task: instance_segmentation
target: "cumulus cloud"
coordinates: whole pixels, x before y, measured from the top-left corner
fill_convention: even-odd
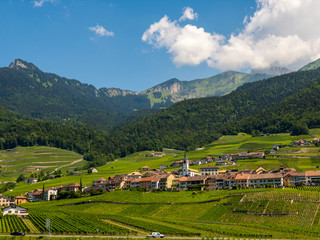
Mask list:
[[[103,36],[110,37],[110,36],[113,37],[114,35],[115,34],[111,31],[106,30],[104,27],[97,24],[95,27],[89,27],[89,30],[93,32],[95,32],[96,35],[103,37]]]
[[[38,1],[33,1],[34,7],[41,7],[45,4],[44,3],[48,2],[53,3],[56,1],[54,0],[36,0]]]
[[[179,21],[184,21],[188,19],[189,20],[193,20],[198,18],[198,14],[194,12],[194,10],[192,8],[188,7],[187,6],[184,10],[183,14],[180,18]]]
[[[197,65],[205,61],[211,67],[222,70],[248,68],[267,68],[273,66],[283,66],[295,69],[307,63],[320,57],[320,28],[314,27],[320,23],[320,14],[317,13],[320,8],[320,1],[316,0],[257,0],[257,11],[251,16],[244,16],[244,27],[239,34],[233,34],[228,38],[220,34],[207,32],[203,28],[189,24],[183,25],[181,20],[190,19],[196,19],[195,14],[191,8],[186,8],[182,17],[178,20],[170,20],[168,16],[164,16],[159,22],[154,23],[143,33],[142,40],[158,48],[166,48],[173,57],[173,62],[177,65]]]

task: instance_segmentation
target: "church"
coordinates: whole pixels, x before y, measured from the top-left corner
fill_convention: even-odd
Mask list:
[[[192,177],[197,175],[201,175],[199,173],[199,171],[195,170],[189,168],[189,159],[188,161],[187,157],[185,152],[185,156],[183,160],[183,164],[182,169],[181,168],[178,172],[180,173],[180,177]]]

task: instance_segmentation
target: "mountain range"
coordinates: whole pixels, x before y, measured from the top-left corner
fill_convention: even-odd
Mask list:
[[[44,73],[32,64],[21,60],[15,60],[9,67],[0,69],[0,122],[0,149],[11,148],[17,146],[48,145],[75,151],[83,155],[85,159],[91,161],[91,166],[102,165],[107,161],[138,151],[147,150],[161,150],[165,147],[188,150],[202,146],[218,138],[223,134],[234,134],[241,132],[256,134],[263,132],[275,133],[280,132],[290,132],[294,134],[308,133],[308,128],[320,126],[320,68],[315,67],[320,61],[314,62],[298,71],[243,84],[233,91],[222,96],[206,97],[181,101],[154,112],[150,111],[150,100],[146,94],[142,95],[118,89],[97,89],[91,85],[83,84],[76,80],[68,79],[49,73]],[[216,79],[233,75],[237,72],[228,72],[212,77]],[[132,111],[135,106],[140,106],[144,111]],[[119,127],[111,129],[113,120],[117,123]],[[100,130],[108,128],[104,125],[108,125],[109,133]],[[97,129],[94,129],[83,123],[88,123]],[[24,115],[6,110],[11,109]]]
[[[191,81],[181,81],[177,79],[172,79],[144,91],[140,93],[128,90],[124,90],[116,88],[105,88],[97,89],[91,85],[85,84],[73,79],[69,79],[50,73],[45,73],[33,64],[20,59],[16,59],[8,67],[0,68],[0,105],[17,112],[38,119],[42,119],[58,121],[66,121],[70,120],[83,122],[102,129],[109,130],[114,127],[129,120],[133,120],[136,116],[140,116],[150,112],[149,109],[158,109],[186,99],[213,96],[220,96],[228,93],[245,83],[251,82],[270,77],[270,75],[258,73],[249,74],[231,71],[225,72],[209,78],[202,79],[198,79]]]

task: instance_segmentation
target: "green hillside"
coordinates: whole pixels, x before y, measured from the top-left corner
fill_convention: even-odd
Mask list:
[[[76,153],[69,151],[55,148],[47,147],[18,147],[11,150],[7,150],[0,151],[0,164],[1,168],[0,181],[16,180],[19,175],[22,174],[28,176],[34,173],[38,173],[42,170],[45,172],[53,172],[58,169],[71,171],[80,166],[85,165],[84,161],[80,155]]]
[[[165,147],[170,148],[190,150],[202,146],[217,139],[223,134],[235,134],[239,132],[252,133],[253,130],[267,130],[272,133],[293,131],[298,120],[309,127],[316,127],[318,115],[312,113],[318,111],[319,93],[318,82],[317,80],[320,76],[320,70],[311,70],[295,72],[267,79],[245,84],[225,96],[193,99],[177,103],[154,114],[150,115],[128,124],[122,126],[113,133],[115,139],[127,153],[149,149],[160,150]],[[275,120],[279,121],[279,124],[271,124]],[[273,114],[273,109],[277,109],[277,113]],[[249,121],[241,120],[247,118],[251,120]],[[282,118],[276,115],[281,113]],[[308,119],[303,118],[304,114]],[[251,126],[258,126],[256,129]],[[298,112],[303,109],[302,113]],[[259,124],[265,122],[267,124]],[[282,125],[278,127],[281,122]]]
[[[69,79],[50,73],[45,73],[31,63],[19,59],[12,62],[9,68],[0,68],[0,105],[9,109],[37,119],[43,119],[63,122],[68,120],[84,122],[96,127],[103,129],[109,129],[121,123],[130,114],[139,109],[150,109],[150,102],[147,97],[130,91],[125,91],[118,89],[109,89],[103,88],[99,90],[91,85],[85,84],[73,79]]]
[[[316,69],[320,67],[320,59],[317,60],[312,62],[301,68],[299,71],[303,71]]]

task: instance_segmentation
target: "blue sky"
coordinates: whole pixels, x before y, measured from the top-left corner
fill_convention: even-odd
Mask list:
[[[305,27],[294,29],[290,32],[286,30],[291,23],[289,19],[294,17],[298,8],[291,3],[286,4],[285,12],[276,0],[259,0],[259,8],[255,0],[116,0],[0,0],[0,66],[7,66],[17,57],[33,63],[44,71],[79,80],[97,87],[113,87],[141,91],[174,77],[184,81],[211,76],[225,70],[239,70],[280,65],[293,68],[319,57],[320,48],[317,44],[319,34],[305,32]],[[261,51],[269,47],[275,49],[277,54]],[[299,48],[292,54],[292,47],[298,44]],[[280,47],[285,50],[283,54],[278,54]],[[190,14],[182,18],[188,8]],[[307,0],[316,5],[317,0]],[[276,21],[283,23],[280,27]],[[312,12],[304,10],[313,16]],[[310,9],[316,7],[311,4]],[[275,13],[278,19],[274,20]],[[286,52],[290,50],[290,55]]]

